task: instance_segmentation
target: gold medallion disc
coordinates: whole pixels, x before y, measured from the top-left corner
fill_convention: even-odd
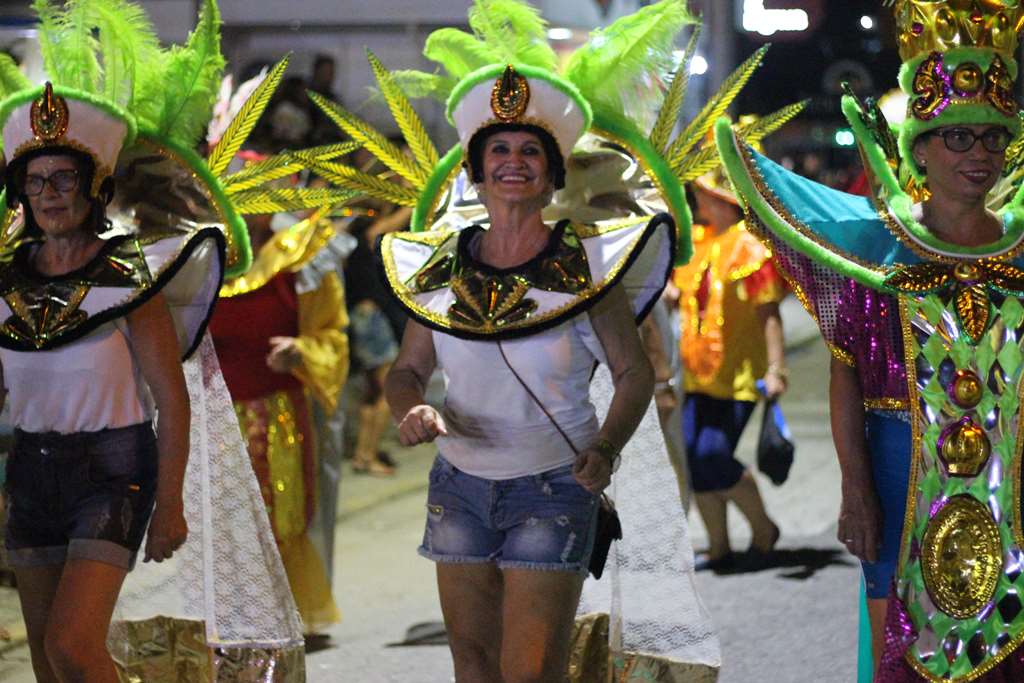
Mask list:
[[[948,426],[941,435],[939,441],[939,453],[950,475],[970,477],[977,476],[988,461],[991,453],[991,444],[984,430],[967,416]]]
[[[986,506],[970,495],[960,495],[950,499],[928,524],[922,543],[921,564],[924,584],[935,606],[947,615],[957,619],[967,619],[977,614],[992,600],[1003,565],[999,531]]]

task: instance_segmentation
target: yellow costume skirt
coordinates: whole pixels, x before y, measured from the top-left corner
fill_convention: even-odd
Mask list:
[[[329,625],[340,621],[340,613],[332,595],[323,560],[314,549],[307,532],[316,504],[316,452],[308,399],[301,389],[276,392],[260,399],[233,402],[261,490],[292,592],[307,633],[316,633]]]

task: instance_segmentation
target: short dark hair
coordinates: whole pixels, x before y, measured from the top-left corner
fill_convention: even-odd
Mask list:
[[[528,124],[506,123],[489,125],[476,132],[470,140],[468,147],[467,161],[472,182],[479,183],[484,181],[482,166],[484,145],[487,139],[496,133],[505,132],[526,132],[536,135],[544,148],[548,161],[548,173],[556,190],[564,188],[566,172],[565,162],[558,144],[550,133],[539,126]]]
[[[330,63],[332,66],[336,64],[336,61],[334,57],[330,55],[323,53],[319,53],[314,58],[313,67],[314,71],[320,68],[324,64]]]
[[[5,185],[7,206],[13,208],[20,202],[24,213],[27,228],[30,234],[39,232],[27,196],[24,192],[28,164],[32,159],[45,156],[67,156],[73,160],[79,175],[78,191],[92,204],[91,220],[97,232],[103,231],[107,223],[106,207],[113,195],[113,179],[105,179],[96,198],[91,196],[92,187],[96,170],[95,163],[91,156],[78,150],[61,146],[52,146],[30,151],[17,158],[6,169]]]

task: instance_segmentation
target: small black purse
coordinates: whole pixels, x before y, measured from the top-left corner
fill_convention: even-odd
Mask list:
[[[791,467],[794,461],[795,446],[791,439],[791,435],[781,410],[776,401],[772,400],[765,403],[762,423],[757,446],[756,458],[758,469],[770,478],[777,487],[786,481]]]
[[[595,536],[588,569],[595,579],[600,579],[603,573],[612,542],[623,538],[621,523],[618,513],[611,498],[603,493],[599,496],[598,505]],[[513,375],[553,425],[575,454],[579,454],[578,450],[565,432],[554,419],[537,397],[510,364],[499,339],[497,346],[504,362]]]
[[[603,573],[612,542],[623,538],[621,523],[613,501],[603,493],[599,499],[598,506],[595,538],[588,568],[595,579],[600,579]]]

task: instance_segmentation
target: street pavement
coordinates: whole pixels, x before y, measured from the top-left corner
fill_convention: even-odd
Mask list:
[[[767,507],[783,533],[772,565],[758,572],[726,575],[698,574],[697,586],[719,632],[723,656],[720,683],[823,683],[855,680],[858,567],[835,540],[839,478],[827,417],[827,352],[814,335],[805,316],[789,307],[784,313],[788,338],[795,343],[788,353],[792,387],[782,403],[797,445],[796,460],[789,481],[779,488],[758,476]],[[422,535],[426,477],[432,458],[431,448],[399,449],[391,443],[401,467],[393,480],[354,475],[347,468],[342,480],[340,519],[336,534],[334,590],[343,614],[343,622],[330,630],[328,646],[307,656],[308,680],[312,683],[445,683],[453,680],[449,654],[445,645],[388,646],[403,640],[409,626],[440,621],[432,564],[414,553]],[[0,682],[25,683],[32,681],[26,647],[0,645]],[[0,625],[18,630],[16,605],[11,589],[0,588]],[[743,550],[749,542],[749,531],[739,514],[730,510],[730,527],[734,548]],[[761,410],[755,414],[739,449],[741,459],[751,462]],[[690,531],[694,547],[701,548],[707,537],[696,513],[690,513]]]

